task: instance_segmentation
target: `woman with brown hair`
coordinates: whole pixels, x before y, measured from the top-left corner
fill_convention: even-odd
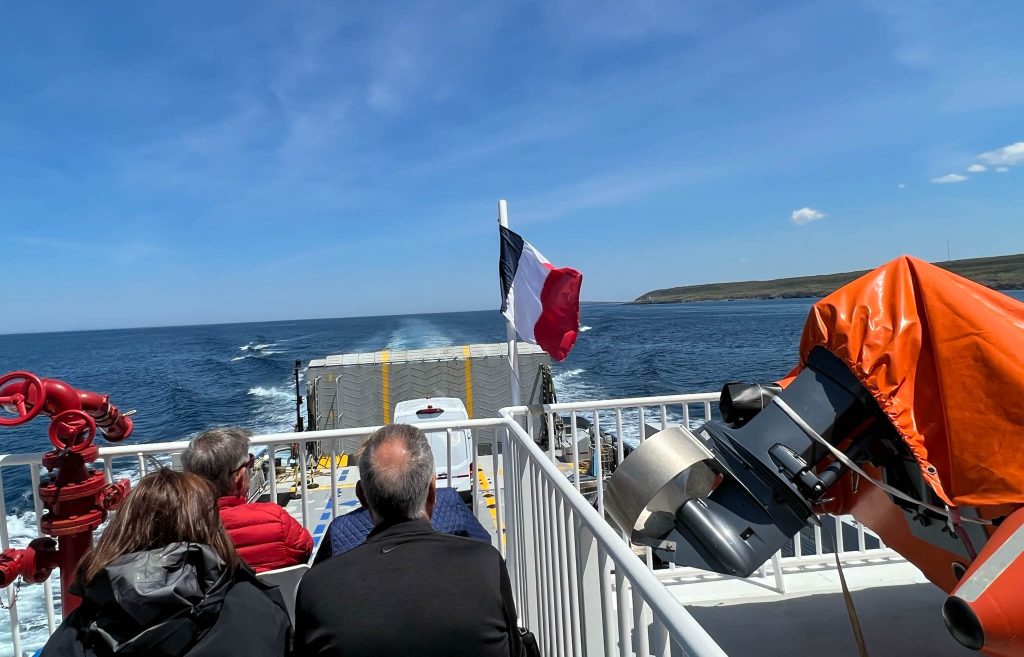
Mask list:
[[[290,632],[288,615],[278,589],[264,586],[237,557],[234,546],[221,525],[212,488],[203,478],[163,468],[141,479],[103,533],[96,546],[82,559],[72,591],[83,598],[82,603],[51,636],[42,653],[43,657],[59,656],[90,657],[150,655],[160,657],[277,657],[286,654]]]

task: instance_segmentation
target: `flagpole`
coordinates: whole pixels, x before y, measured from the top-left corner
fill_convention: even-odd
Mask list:
[[[511,406],[519,406],[521,402],[519,375],[517,339],[517,334],[512,323],[506,318],[506,323],[511,382]],[[500,226],[508,228],[508,223],[507,202],[504,200],[499,200],[498,205],[498,221]]]

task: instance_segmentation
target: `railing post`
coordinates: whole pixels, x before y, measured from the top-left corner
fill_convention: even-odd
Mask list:
[[[527,455],[517,455],[515,472],[505,474],[517,478],[518,498],[522,501],[520,521],[517,531],[521,557],[513,564],[520,587],[519,612],[521,617],[525,619],[524,625],[531,629],[537,628],[540,619],[538,607],[539,593],[537,577],[537,556],[533,549],[537,544],[536,527],[536,494],[533,483],[533,468]]]
[[[597,541],[588,526],[577,524],[577,551],[578,595],[583,646],[582,653],[590,657],[603,654],[605,649],[603,633],[604,621],[601,608],[601,603],[603,599],[601,581],[602,575]]]
[[[13,585],[6,587],[5,592],[7,598],[13,653],[16,657],[22,657],[22,650],[19,618],[16,600],[16,587]],[[5,521],[4,525],[0,528],[0,549],[6,550],[10,547],[8,528],[6,522],[7,515],[2,470],[0,470],[0,513]]]
[[[771,559],[776,589],[780,594],[785,594],[785,589],[784,576],[781,565],[780,558],[781,552],[776,552]]]

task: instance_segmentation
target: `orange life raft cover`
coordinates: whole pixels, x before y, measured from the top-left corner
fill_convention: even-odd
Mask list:
[[[899,257],[843,287],[813,305],[800,342],[800,364],[790,375],[801,371],[812,348],[821,345],[844,361],[874,396],[914,454],[926,480],[944,502],[961,507],[1024,503],[1024,303],[915,258]]]

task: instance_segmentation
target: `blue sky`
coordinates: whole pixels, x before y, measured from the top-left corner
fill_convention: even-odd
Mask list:
[[[496,200],[508,198],[511,224],[555,263],[583,271],[585,300],[627,300],[657,287],[870,268],[903,253],[934,260],[968,257],[1024,252],[1024,9],[1016,2],[737,2],[552,0],[540,2],[418,3],[195,2],[31,3],[8,7],[0,27],[0,239],[6,308],[0,332],[223,322],[498,308]]]

